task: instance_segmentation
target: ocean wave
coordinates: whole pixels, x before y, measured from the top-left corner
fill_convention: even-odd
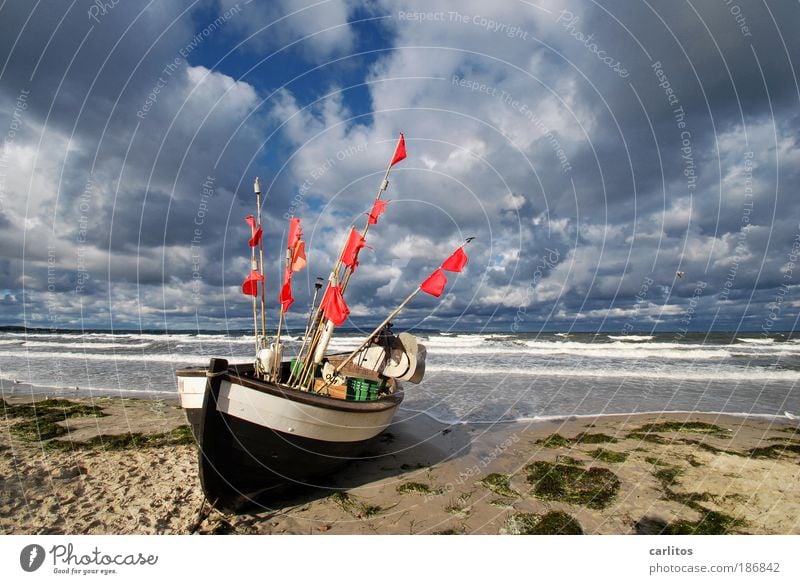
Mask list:
[[[699,349],[695,346],[692,350],[686,349],[643,349],[629,350],[625,347],[613,347],[606,345],[600,346],[573,347],[521,348],[439,348],[433,352],[429,350],[429,355],[518,355],[521,359],[527,356],[537,357],[562,356],[574,356],[592,359],[605,359],[638,360],[656,358],[675,360],[686,360],[693,361],[700,360],[725,359],[730,357],[731,353],[724,349]]]
[[[130,343],[120,342],[114,343],[92,342],[79,342],[69,343],[38,341],[24,341],[21,346],[36,348],[69,348],[78,350],[107,349],[142,349],[150,347],[154,344],[150,342],[142,343]]]
[[[629,342],[643,342],[653,340],[654,336],[650,335],[620,335],[616,336],[612,335],[608,335],[608,338],[613,340]]]
[[[6,351],[1,354],[2,357],[12,357],[24,360],[29,359],[53,359],[104,361],[108,362],[121,361],[155,362],[191,365],[198,364],[207,364],[212,356],[207,356],[184,354],[154,354],[150,355],[130,354],[97,353],[71,352],[45,352],[23,351]],[[233,363],[247,361],[247,357],[221,357]]]
[[[719,369],[665,368],[655,370],[639,369],[624,370],[620,369],[590,369],[537,367],[521,368],[484,367],[474,370],[469,370],[458,366],[428,364],[426,372],[460,373],[474,377],[491,376],[502,378],[509,376],[544,377],[596,378],[666,379],[685,381],[717,381],[722,380],[752,382],[773,381],[800,381],[800,371],[788,370],[775,371],[760,368],[736,369]]]
[[[738,338],[737,336],[736,341],[750,344],[761,345],[766,345],[774,343],[775,339],[769,338]]]

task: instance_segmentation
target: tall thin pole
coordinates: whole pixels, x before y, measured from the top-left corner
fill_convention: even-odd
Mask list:
[[[264,278],[263,239],[262,214],[261,205],[261,187],[259,178],[257,176],[254,182],[254,190],[257,197],[257,205],[258,209],[257,216],[258,226],[262,228],[262,236],[259,243],[260,265],[260,273],[262,277],[261,292],[261,348],[266,348],[266,322],[265,299],[265,286],[266,282]]]
[[[343,361],[336,367],[332,377],[334,377],[365,347],[370,343],[375,336],[421,291],[421,286],[418,286],[398,307],[389,314],[373,332],[368,335],[364,341]]]

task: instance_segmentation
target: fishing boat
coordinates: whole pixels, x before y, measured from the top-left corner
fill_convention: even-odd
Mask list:
[[[468,261],[462,245],[371,332],[350,354],[329,354],[327,349],[336,327],[344,323],[349,313],[343,294],[358,263],[357,259],[371,225],[376,225],[387,204],[380,197],[388,186],[389,169],[406,156],[404,138],[401,134],[363,231],[351,228],[320,302],[316,301],[325,281],[318,277],[301,346],[294,358],[284,358],[281,332],[285,314],[294,301],[291,292],[291,275],[305,267],[305,250],[299,218],[291,218],[288,232],[284,278],[279,299],[280,309],[277,328],[270,343],[267,335],[261,214],[261,187],[257,178],[254,184],[258,210],[257,218],[245,218],[251,228],[251,271],[241,287],[244,294],[252,297],[254,332],[254,360],[246,363],[231,363],[221,358],[211,358],[208,367],[189,367],[176,370],[179,398],[198,446],[199,474],[205,498],[214,508],[232,512],[294,486],[322,486],[320,480],[365,452],[387,427],[404,398],[401,382],[420,383],[425,373],[426,350],[411,333],[394,334],[391,322],[419,291],[439,297],[447,281],[443,270],[460,272]],[[258,295],[262,309],[258,319]]]

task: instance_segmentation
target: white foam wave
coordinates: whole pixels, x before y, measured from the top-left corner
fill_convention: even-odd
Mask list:
[[[774,343],[774,339],[770,338],[736,338],[737,341],[750,344],[761,345],[766,345]]]
[[[35,348],[39,347],[44,348],[69,348],[78,350],[109,349],[141,349],[150,347],[154,344],[149,342],[143,343],[129,343],[119,342],[115,343],[87,342],[62,343],[58,342],[32,341],[24,341],[21,346]]]
[[[612,335],[608,335],[608,338],[614,340],[618,341],[633,342],[643,342],[652,340],[654,337],[651,335],[622,335],[616,336]]]
[[[777,371],[758,368],[740,369],[721,369],[664,368],[656,370],[634,369],[630,370],[614,369],[603,370],[597,369],[556,368],[542,367],[516,368],[482,367],[477,370],[467,370],[463,367],[428,364],[426,372],[463,373],[473,377],[486,376],[495,376],[501,379],[510,375],[533,377],[557,377],[592,378],[671,379],[683,381],[716,381],[721,380],[754,382],[771,381],[800,381],[800,371],[787,370]]]
[[[70,352],[46,352],[24,351],[9,351],[1,353],[3,357],[13,357],[21,359],[51,359],[105,361],[109,362],[120,361],[156,362],[184,364],[207,364],[212,356],[207,356],[184,354],[158,354],[152,355],[96,353]],[[247,357],[221,357],[231,362],[247,362]]]
[[[575,356],[595,359],[599,358],[629,360],[637,360],[654,358],[692,361],[699,360],[724,359],[732,356],[729,351],[722,349],[713,350],[705,349],[653,349],[647,350],[641,349],[629,350],[625,347],[614,347],[590,346],[573,348],[565,347],[531,348],[440,348],[433,351],[428,351],[430,355],[517,355],[521,358],[528,356],[544,357],[555,356]]]

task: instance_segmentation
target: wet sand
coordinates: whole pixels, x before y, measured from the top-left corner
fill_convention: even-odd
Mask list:
[[[323,481],[326,488],[298,487],[279,500],[263,501],[236,515],[224,515],[205,506],[197,475],[197,453],[177,402],[113,399],[40,401],[33,415],[29,397],[6,396],[0,419],[0,534],[424,534],[583,533],[591,534],[702,533],[800,534],[800,428],[795,420],[705,414],[670,413],[604,416],[490,425],[445,426],[421,414],[402,412],[365,457]]]

